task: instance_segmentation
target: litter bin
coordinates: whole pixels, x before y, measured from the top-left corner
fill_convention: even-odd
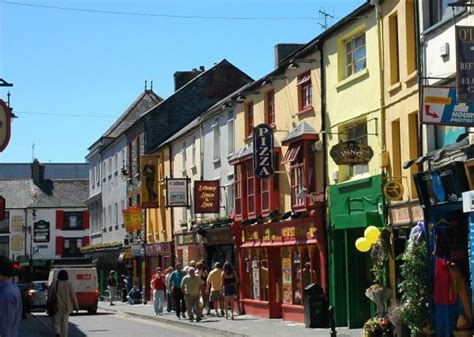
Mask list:
[[[323,328],[327,327],[327,316],[328,310],[326,297],[323,292],[321,287],[317,284],[314,283],[309,285],[305,288],[304,299],[304,316],[305,324],[306,328]]]

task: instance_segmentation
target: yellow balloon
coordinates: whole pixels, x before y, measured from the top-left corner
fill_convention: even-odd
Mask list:
[[[369,243],[371,244],[375,244],[379,239],[380,235],[380,231],[377,227],[373,226],[370,226],[366,228],[364,232],[364,236]]]
[[[367,240],[366,238],[358,238],[355,243],[356,249],[361,252],[367,252],[371,249],[371,245]]]

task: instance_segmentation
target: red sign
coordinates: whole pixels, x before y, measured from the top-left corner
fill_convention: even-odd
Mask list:
[[[3,151],[7,146],[9,142],[10,138],[11,126],[11,115],[10,108],[6,105],[4,101],[0,99],[0,152],[4,152]]]
[[[0,196],[0,221],[4,220],[5,218],[5,214],[6,202],[4,197],[2,196]]]
[[[220,192],[219,179],[214,181],[194,181],[194,213],[220,213]]]
[[[84,281],[91,280],[92,276],[91,274],[77,274],[76,277],[77,281],[78,280]]]

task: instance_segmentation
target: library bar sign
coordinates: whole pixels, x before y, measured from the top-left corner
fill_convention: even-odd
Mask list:
[[[457,72],[457,92],[458,102],[465,103],[474,103],[474,26],[455,26],[457,58],[456,60]]]
[[[259,124],[258,126],[254,127],[253,132],[254,158],[254,165],[255,175],[260,178],[265,179],[270,177],[274,175],[275,171],[274,164],[274,142],[273,129],[269,125],[263,124]]]

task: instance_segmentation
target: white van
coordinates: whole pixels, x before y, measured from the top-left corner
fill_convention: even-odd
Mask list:
[[[56,265],[58,266],[53,266],[50,272],[48,280],[48,287],[55,281],[60,270],[66,270],[69,276],[69,280],[72,284],[76,294],[80,310],[87,310],[89,314],[94,314],[97,312],[99,296],[97,269],[92,266],[70,265]]]

